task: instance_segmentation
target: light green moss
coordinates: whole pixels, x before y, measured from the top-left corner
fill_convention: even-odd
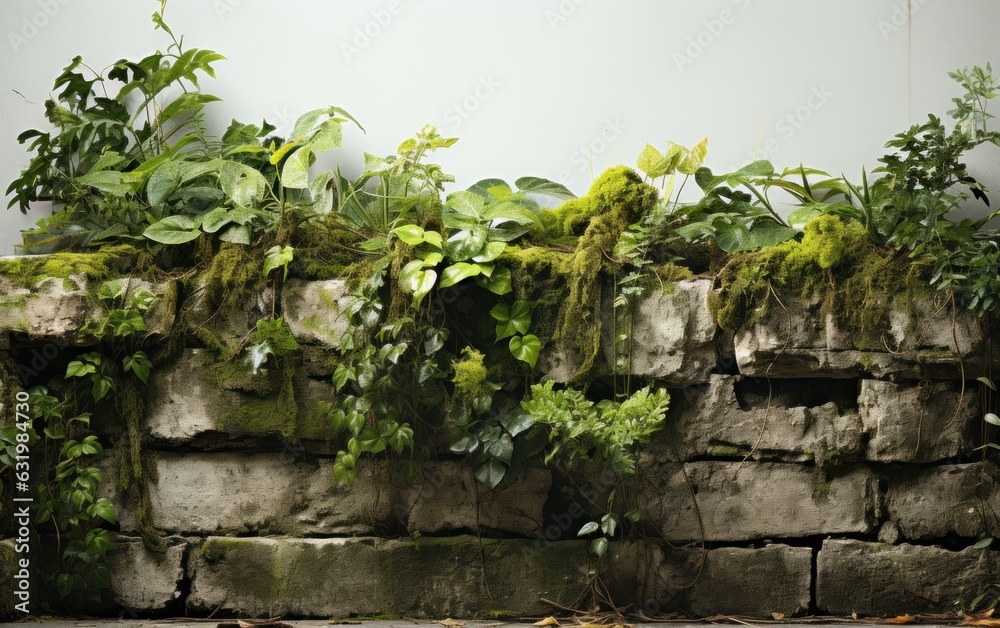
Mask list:
[[[480,352],[471,347],[467,347],[462,350],[462,358],[454,362],[453,382],[455,396],[465,399],[473,399],[484,394],[488,395],[493,391],[487,380],[488,372],[484,364],[484,355]]]
[[[314,407],[300,407],[296,400],[296,369],[293,363],[285,359],[278,358],[275,367],[281,375],[281,383],[277,396],[255,399],[247,402],[224,413],[219,419],[219,429],[232,434],[259,437],[272,436],[278,433],[284,438],[294,441],[303,440],[328,440],[333,437],[327,421]],[[266,394],[272,384],[262,383],[260,393]]]
[[[118,274],[126,273],[135,269],[138,252],[132,246],[122,245],[107,247],[96,253],[74,253],[64,252],[42,256],[21,256],[3,260],[0,264],[0,276],[5,278],[18,287],[31,288],[44,279],[52,277],[72,282],[72,290],[77,288],[71,277],[80,276],[96,284]]]
[[[930,293],[923,269],[910,263],[905,254],[877,247],[870,243],[862,227],[855,222],[848,222],[831,215],[824,215],[807,224],[802,242],[792,241],[769,247],[735,254],[719,274],[720,290],[710,301],[710,307],[717,322],[723,328],[735,330],[751,326],[766,316],[775,302],[774,294],[803,298],[820,297],[823,314],[832,313],[854,340],[857,349],[871,351],[885,351],[881,335],[889,326],[889,316],[894,308],[909,310],[918,299]]]
[[[712,457],[727,458],[737,457],[742,455],[740,447],[725,445],[712,445],[714,446],[709,446],[706,452],[708,456]]]

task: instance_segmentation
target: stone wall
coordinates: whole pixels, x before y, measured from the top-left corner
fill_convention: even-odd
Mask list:
[[[622,488],[623,501],[644,511],[630,538],[613,544],[603,562],[595,561],[575,532],[614,485],[608,475],[588,468],[554,469],[537,462],[493,491],[477,483],[466,460],[445,457],[423,463],[416,478],[401,480],[388,460],[364,460],[350,489],[334,482],[332,456],[342,445],[315,413],[316,401],[335,398],[329,381],[331,345],[343,328],[344,282],[289,280],[277,300],[302,348],[293,386],[298,410],[292,422],[276,420],[280,374],[266,369],[253,378],[215,363],[194,340],[171,364],[158,365],[149,388],[143,443],[155,473],[148,486],[153,524],[167,535],[165,554],[147,552],[139,538],[134,516],[108,481],[103,491],[119,505],[119,549],[111,553],[112,589],[90,609],[99,613],[338,617],[390,613],[406,616],[537,616],[586,602],[582,596],[598,576],[616,605],[655,615],[879,615],[945,611],[972,600],[996,578],[996,551],[972,548],[980,536],[998,529],[997,466],[981,461],[982,413],[976,381],[990,361],[978,322],[927,303],[894,318],[883,352],[862,352],[815,303],[788,301],[752,328],[733,335],[717,330],[708,307],[712,285],[708,280],[679,281],[667,295],[651,297],[637,309],[632,368],[637,379],[669,386],[672,398],[666,427],[643,453],[636,479]],[[6,358],[41,374],[77,349],[77,331],[94,313],[79,284],[43,283],[1,321]],[[173,284],[158,287],[175,295],[161,306],[158,329],[168,334],[179,299]],[[568,373],[564,355],[540,359],[555,380]],[[111,476],[115,462],[111,454],[102,463]]]

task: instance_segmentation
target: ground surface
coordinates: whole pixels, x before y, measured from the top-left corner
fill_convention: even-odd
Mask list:
[[[238,627],[237,620],[187,620],[182,619],[152,620],[98,619],[92,620],[35,619],[15,622],[24,625],[43,626],[47,628],[214,628],[222,623],[225,628]],[[382,621],[351,620],[345,621],[310,620],[288,620],[281,622],[296,628],[327,628],[333,625],[363,628],[413,628],[417,626],[455,628],[531,628],[531,623],[492,621],[458,621],[404,620]],[[834,620],[828,622],[788,623],[769,621],[757,623],[741,620],[737,622],[722,621],[643,623],[642,628],[702,628],[707,625],[720,624],[738,626],[758,626],[769,625],[784,628],[812,628],[823,625],[834,625],[840,628],[870,628],[874,623],[838,621]],[[956,624],[932,624],[920,622],[921,628],[930,628],[934,626],[952,626]],[[566,628],[574,628],[575,624],[569,620],[561,624]],[[586,624],[587,628],[596,628],[595,624]],[[611,623],[606,628],[613,628]]]

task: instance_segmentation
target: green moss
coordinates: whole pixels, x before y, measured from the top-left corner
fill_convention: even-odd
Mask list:
[[[455,396],[470,400],[485,394],[489,394],[493,391],[487,380],[488,374],[487,369],[484,365],[484,354],[470,347],[465,347],[462,351],[462,358],[454,362],[453,382]]]
[[[8,584],[13,583],[13,579],[16,572],[17,555],[12,544],[8,543],[0,543],[0,581]],[[14,590],[13,586],[5,586],[0,592],[0,621],[8,621],[12,620],[16,617],[15,608],[17,601],[14,596]]]
[[[219,428],[231,434],[261,437],[279,434],[284,438],[295,441],[300,440],[327,440],[332,436],[326,418],[320,415],[314,407],[300,407],[296,400],[296,387],[297,371],[294,363],[285,358],[277,358],[276,370],[280,373],[281,381],[277,396],[251,400],[224,413],[219,419]],[[223,367],[222,371],[234,377],[240,372],[240,367]],[[266,394],[273,384],[261,383],[260,394]],[[262,374],[254,376],[263,379]]]
[[[147,481],[155,475],[155,460],[143,454],[141,443],[141,426],[145,413],[145,398],[143,392],[130,377],[119,380],[115,396],[116,409],[125,426],[125,432],[117,448],[118,456],[117,466],[119,491],[124,498],[125,505],[133,510],[137,529],[147,549],[157,553],[165,553],[166,545],[163,539],[163,533],[156,529],[152,523]]]
[[[730,458],[742,456],[742,451],[739,447],[724,445],[714,445],[708,447],[706,454],[711,457]]]
[[[242,307],[251,295],[264,287],[266,280],[262,272],[263,262],[262,253],[246,245],[227,243],[222,243],[218,251],[212,258],[208,269],[203,276],[204,298],[211,316],[226,304],[232,307]]]
[[[249,540],[214,537],[206,540],[196,551],[198,555],[208,563],[216,563],[226,559],[231,550],[238,550],[241,548],[252,548],[252,544]]]
[[[644,182],[631,168],[617,167],[605,171],[594,183],[587,195],[570,202],[574,206],[568,210],[561,208],[564,228],[578,229],[584,218],[586,226],[572,259],[570,271],[570,292],[559,322],[558,337],[564,345],[578,352],[580,364],[572,379],[579,382],[590,376],[600,351],[601,334],[600,313],[602,305],[601,283],[602,271],[609,265],[608,258],[623,231],[651,211],[658,198],[657,190]]]
[[[917,299],[929,294],[928,284],[921,268],[911,264],[904,254],[874,246],[867,238],[863,228],[854,221],[847,222],[833,215],[824,215],[806,225],[802,242],[790,241],[770,247],[734,254],[719,274],[720,290],[709,302],[713,315],[721,327],[732,330],[748,327],[764,318],[776,301],[775,297],[820,298],[823,314],[832,313],[854,340],[857,349],[871,351],[885,351],[882,334],[889,326],[889,316],[894,308],[911,309]]]
[[[554,339],[562,310],[569,296],[569,285],[572,259],[571,253],[542,246],[509,246],[498,262],[511,269],[513,292],[514,299],[532,303],[532,319],[531,332],[538,337],[543,347]]]
[[[134,270],[138,253],[136,249],[127,245],[106,247],[96,253],[74,253],[64,252],[42,256],[24,256],[7,259],[0,262],[0,275],[19,287],[31,288],[44,279],[52,277],[69,281],[74,276],[81,276],[92,282],[101,282],[113,276]],[[77,289],[74,282],[71,289]]]

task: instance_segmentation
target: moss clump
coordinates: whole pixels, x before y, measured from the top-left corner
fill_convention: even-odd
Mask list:
[[[163,539],[163,533],[153,527],[147,483],[156,474],[154,461],[143,453],[141,442],[141,424],[145,414],[145,399],[142,391],[130,377],[119,382],[115,395],[116,409],[125,426],[125,432],[118,447],[119,458],[117,466],[118,476],[118,487],[127,505],[134,510],[136,526],[145,547],[149,550],[161,554],[166,552],[166,545]]]
[[[509,246],[497,262],[511,269],[513,296],[518,300],[532,303],[532,315],[531,332],[538,337],[543,347],[550,343],[555,337],[562,310],[569,296],[572,254],[542,246],[529,246],[525,247]]]
[[[881,351],[885,349],[881,335],[889,326],[889,317],[893,308],[910,308],[917,298],[930,294],[928,284],[921,268],[912,264],[903,253],[877,247],[870,242],[860,224],[831,215],[823,215],[807,224],[802,242],[792,241],[761,249],[734,254],[719,275],[721,288],[709,303],[716,321],[724,329],[735,330],[750,326],[764,318],[773,306],[775,293],[806,299],[819,297],[824,315],[831,312],[852,336],[858,350]]]
[[[262,290],[267,282],[262,272],[263,260],[261,252],[246,245],[227,243],[222,243],[218,251],[212,258],[209,266],[203,277],[204,300],[211,315],[227,304],[233,307],[242,307],[251,295]]]
[[[569,202],[555,212],[561,217],[564,230],[577,230],[585,223],[585,229],[578,242],[570,268],[570,292],[559,322],[558,338],[567,346],[579,352],[580,364],[572,379],[576,381],[584,380],[590,375],[600,351],[600,309],[602,305],[601,272],[610,264],[609,257],[622,232],[652,210],[659,197],[656,189],[642,181],[638,174],[626,167],[616,167],[606,171],[595,181],[587,195]]]
[[[16,601],[14,595],[14,576],[17,570],[17,555],[12,544],[8,542],[0,542],[0,581],[11,584],[11,586],[5,586],[0,593],[0,621],[11,621],[16,617],[15,610]]]
[[[18,287],[31,288],[41,281],[51,277],[71,281],[71,277],[82,277],[93,282],[101,282],[117,274],[126,273],[135,269],[139,254],[135,248],[127,245],[103,247],[99,252],[89,253],[76,253],[64,252],[43,256],[26,256],[7,259],[0,262],[0,275]]]
[[[252,542],[241,539],[231,539],[215,537],[207,539],[197,551],[197,554],[208,563],[216,563],[225,559],[231,550],[252,547]]]
[[[298,407],[296,393],[297,368],[289,358],[277,358],[276,370],[282,375],[277,396],[252,400],[228,411],[219,418],[219,428],[231,434],[258,437],[272,436],[278,434],[291,441],[306,440],[327,440],[332,437],[327,420],[314,408]],[[255,377],[262,379],[258,394],[268,394],[274,381],[258,373]],[[221,367],[226,377],[233,378],[240,372],[240,368],[249,369],[242,365]],[[249,385],[245,377],[239,377],[238,381],[245,391]]]
[[[295,248],[295,256],[288,269],[292,275],[310,279],[322,280],[363,276],[367,274],[361,267],[367,267],[374,258],[355,248],[360,238],[355,234],[331,224],[327,221],[319,222],[314,221],[299,226],[292,235],[292,243]]]
[[[487,381],[488,371],[484,364],[484,355],[470,346],[462,349],[462,358],[453,363],[453,382],[455,396],[466,399],[474,399],[482,395],[488,395],[494,390]]]

